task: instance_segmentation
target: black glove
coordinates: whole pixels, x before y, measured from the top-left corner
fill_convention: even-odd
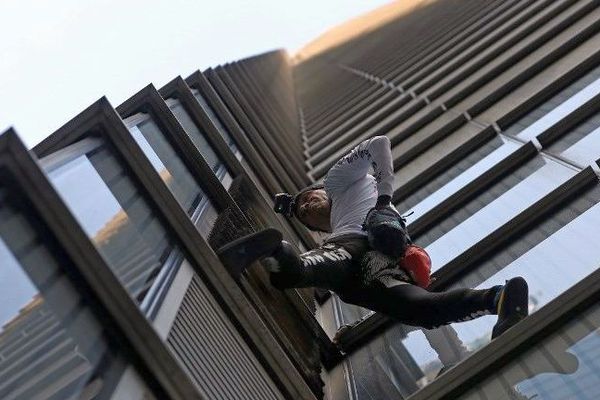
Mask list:
[[[389,199],[386,206],[384,198],[381,203],[369,211],[363,224],[363,230],[367,231],[369,242],[372,248],[386,255],[399,258],[403,256],[407,246],[411,243],[406,226],[404,218],[389,204]]]
[[[391,196],[387,195],[382,195],[378,197],[375,207],[377,209],[388,207],[391,207]]]

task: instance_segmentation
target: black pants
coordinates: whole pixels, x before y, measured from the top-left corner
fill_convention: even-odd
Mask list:
[[[405,324],[430,329],[454,322],[469,320],[495,312],[494,300],[497,292],[497,288],[485,290],[460,289],[437,293],[428,291],[413,284],[408,276],[393,263],[386,264],[380,259],[374,261],[366,239],[360,235],[335,239],[314,250],[298,255],[294,254],[274,255],[281,266],[280,272],[272,274],[272,283],[281,288],[318,287],[334,291],[345,302],[363,307],[389,316]]]

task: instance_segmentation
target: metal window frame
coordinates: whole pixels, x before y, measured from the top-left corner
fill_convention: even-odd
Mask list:
[[[180,156],[182,161],[198,184],[214,204],[219,213],[230,207],[239,217],[243,218],[240,210],[224,188],[212,169],[201,154],[169,108],[158,91],[153,84],[149,84],[117,107],[116,110],[123,120],[133,116],[138,113],[146,113],[157,126],[176,153]]]
[[[235,118],[206,77],[200,71],[196,71],[185,79],[185,81],[189,87],[198,90],[200,94],[216,114],[235,141],[238,148],[245,160],[249,162],[252,169],[258,172],[257,175],[270,193],[278,193],[282,188],[268,167],[253,148],[242,128],[237,122]]]
[[[546,4],[531,0],[514,2],[510,6],[484,25],[479,27],[451,49],[440,55],[433,64],[435,68],[424,68],[418,71],[413,71],[410,67],[403,71],[392,79],[395,84],[404,88],[416,89],[420,91],[425,91],[455,68],[476,56],[508,34],[524,24],[531,16],[542,11]],[[552,1],[546,0],[547,4]]]
[[[152,320],[155,316],[162,299],[166,295],[165,286],[173,279],[181,264],[183,255],[179,249],[173,246],[171,241],[164,249],[159,260],[162,262],[155,280],[149,288],[146,294],[140,303],[140,307],[147,317]],[[111,145],[100,138],[96,138],[88,137],[55,152],[37,161],[44,172],[48,175],[55,170],[67,164],[80,156],[84,156],[100,147],[106,146],[111,151]],[[119,166],[123,167],[122,162]]]
[[[96,318],[110,328],[111,337],[139,372],[142,378],[148,386],[159,398],[186,399],[203,398],[165,346],[148,321],[112,272],[63,202],[33,157],[19,138],[14,130],[10,129],[0,136],[0,166],[12,181],[13,190],[17,190],[27,197],[32,209],[25,212],[34,217],[37,223],[32,227],[45,236],[52,235],[60,247],[61,256],[65,256],[67,262],[58,263],[59,267],[73,284],[73,286],[86,301]]]
[[[42,157],[91,135],[100,135],[114,147],[126,170],[131,171],[131,177],[139,184],[139,188],[163,225],[180,246],[194,270],[206,284],[211,293],[222,306],[223,310],[281,391],[294,398],[312,398],[313,394],[280,345],[232,278],[208,244],[202,237],[187,214],[181,207],[130,134],[120,117],[104,96],[39,144],[33,150],[38,156]],[[198,153],[198,164],[203,165],[204,170],[210,171],[203,158]],[[211,171],[215,185],[222,187]],[[180,132],[181,137],[187,134]]]
[[[539,154],[537,149],[530,141],[518,148],[510,154],[473,180],[432,208],[424,214],[413,221],[409,226],[411,234],[416,239],[428,229],[450,214],[454,210],[466,201],[469,201],[474,198],[480,193],[484,192],[496,182],[511,174],[515,170],[522,166],[534,158]]]
[[[565,40],[565,45],[549,54],[539,58],[522,74],[500,85],[494,92],[479,99],[466,110],[471,116],[479,115],[500,99],[519,86],[524,83],[524,79],[533,76],[550,65],[568,55],[568,53],[590,38],[600,27],[600,23],[593,23],[583,31]],[[520,56],[517,55],[495,67],[495,74],[489,74],[478,80],[484,82],[477,85],[473,84],[458,92],[451,95],[445,91],[439,95],[449,97],[444,103],[444,107],[448,108],[459,104],[462,100],[478,90],[481,85],[488,83],[497,75],[498,71],[504,72],[514,65],[515,58],[520,60]],[[426,107],[419,110],[420,120],[427,121],[433,120],[432,116],[436,118],[439,111],[437,107],[429,107],[429,112]],[[419,121],[408,124],[410,118],[401,122],[407,127],[393,136],[392,141],[394,144],[397,137],[404,137],[415,132],[413,125]],[[567,19],[572,22],[592,8],[594,4],[589,4]],[[326,163],[315,168],[311,173],[318,177],[328,168]],[[337,157],[329,159],[329,163],[333,163]],[[441,104],[441,99],[431,104]],[[346,140],[356,140],[355,136]],[[428,95],[427,89],[423,94]],[[416,128],[421,129],[422,125]],[[450,87],[450,91],[455,90]]]
[[[563,159],[558,155],[543,151],[544,149],[560,138],[568,134],[570,129],[582,122],[600,109],[600,93],[582,104],[554,124],[539,133],[534,140],[526,141],[514,136],[501,134],[507,138],[523,143],[523,146],[505,158],[485,173],[480,176],[449,197],[413,222],[410,226],[412,232],[418,235],[439,220],[441,216],[445,215],[452,209],[477,192],[483,190],[495,181],[534,157],[539,153],[556,158],[581,169],[586,167],[577,165],[572,161]],[[460,159],[459,154],[451,154],[444,158],[440,163],[454,164]],[[486,131],[490,132],[493,128],[489,127],[475,137],[479,138]],[[538,140],[543,149],[537,149],[533,141]],[[530,103],[530,109],[536,106],[539,102],[534,105]],[[457,151],[463,148],[468,143],[464,143]],[[436,174],[440,172],[436,165]],[[406,184],[401,191],[406,191]],[[557,86],[555,82],[549,86]]]
[[[214,184],[207,188],[207,196],[221,200],[221,209],[230,208],[239,220],[245,220],[251,225],[233,199],[221,184],[210,167],[199,153],[191,140],[158,91],[150,84],[117,107],[117,111],[124,119],[141,112],[148,114],[171,143],[177,153],[184,156],[184,162],[188,160],[187,166],[201,188],[207,176],[210,175]],[[331,342],[321,327],[303,303],[299,294],[295,290],[283,292],[285,297],[295,309],[307,328],[317,336],[323,358],[327,364],[329,359],[338,357],[339,352]],[[279,336],[285,351],[294,354],[294,345],[279,330],[277,322],[272,319],[269,312],[263,309],[262,315],[269,321],[268,325],[273,329],[275,334]],[[253,288],[247,281],[241,281],[240,285],[246,294],[251,298],[258,309],[262,308]],[[274,212],[267,207],[262,207],[258,212],[273,226],[278,226]],[[254,194],[255,198],[260,199],[257,189],[245,173],[240,173],[238,181],[250,184],[247,188]],[[186,86],[179,89],[187,89],[189,95],[188,99],[191,104],[200,107],[198,103],[184,81],[176,78],[175,84]],[[227,152],[233,156],[227,147]],[[221,138],[223,145],[227,145]],[[212,189],[218,193],[211,193]],[[208,116],[204,114],[209,123]],[[295,360],[299,357],[291,357]],[[199,158],[201,162],[197,162]]]
[[[220,140],[225,151],[236,164],[236,168],[240,177],[247,183],[247,187],[253,194],[256,198],[260,199],[258,190],[247,175],[245,171],[233,154],[210,120],[208,116],[200,106],[189,88],[185,82],[181,77],[177,77],[164,87],[163,91],[167,97],[176,97],[193,119],[193,123],[199,124],[193,116],[192,112],[200,110],[197,117],[203,119],[203,123],[210,127],[213,131],[213,136]],[[338,352],[332,344],[320,325],[316,322],[313,315],[307,312],[306,308],[301,299],[296,291],[287,291],[283,293],[300,314],[304,323],[316,334],[319,339],[319,345],[324,355],[324,359],[327,360],[332,357],[336,357]],[[273,211],[269,207],[264,207],[258,212],[269,221],[271,226],[280,226]],[[314,246],[314,241],[310,235],[306,235],[306,230],[302,229],[303,234],[300,237],[306,244]],[[242,283],[246,291],[251,291],[251,287]],[[202,171],[197,171],[194,175],[201,176]],[[128,108],[129,112],[126,114],[132,113],[135,108]],[[241,218],[245,218],[240,210]],[[184,150],[189,151],[190,147]],[[144,106],[138,106],[139,109]]]
[[[269,88],[281,88],[282,68],[272,71],[276,68],[275,61],[283,52],[274,52],[261,57],[261,65],[252,65],[254,60],[245,60],[231,63],[226,66],[221,67],[230,81],[244,98],[241,103],[242,107],[247,106],[246,112],[253,120],[267,142],[267,137],[273,145],[272,149],[276,155],[280,154],[292,167],[294,172],[300,171],[307,173],[302,158],[302,148],[300,142],[300,132],[297,118],[289,122],[295,123],[294,129],[276,117],[285,115],[285,111],[296,109],[295,105],[290,104],[284,109],[276,110],[272,108],[278,103],[272,103],[273,94],[264,91],[264,82],[259,81],[263,74],[276,72],[268,77],[272,80]],[[306,176],[300,176],[305,186],[310,183]],[[290,97],[282,95],[279,100],[284,101]],[[253,67],[256,73],[252,74],[248,71]],[[295,152],[293,145],[298,146]]]
[[[234,178],[245,173],[244,169],[229,147],[222,135],[218,131],[217,127],[212,122],[208,114],[201,106],[195,98],[190,88],[180,75],[166,84],[158,90],[159,93],[165,101],[171,98],[178,100],[183,108],[188,114],[196,126],[201,130],[208,142],[231,173]]]
[[[252,193],[257,199],[261,196],[258,189],[239,161],[233,154],[224,139],[219,133],[207,114],[198,103],[186,82],[181,77],[177,77],[159,90],[163,98],[173,97],[178,99],[183,107],[189,114],[196,126],[205,129],[210,144],[214,138],[214,143],[219,145],[213,149],[218,150],[217,156],[226,155],[228,157],[223,157],[227,167],[233,175],[234,180],[237,179],[243,183]],[[304,243],[310,247],[315,247],[314,239],[306,231],[306,229],[295,229],[294,233],[300,237]],[[271,221],[271,225],[279,225],[277,217],[272,211],[265,208],[262,212],[268,221]],[[181,150],[187,152],[193,151],[187,146],[183,146]],[[191,149],[196,149],[193,145]],[[228,193],[227,197],[231,198]]]
[[[494,129],[489,125],[485,130],[460,146],[452,153],[443,158],[419,175],[419,179],[416,178],[407,182],[396,191],[396,195],[394,199],[396,203],[406,197],[404,194],[424,186],[416,180],[422,180],[423,175],[427,176],[431,176],[430,180],[439,174],[445,168],[456,163],[464,155],[466,151],[472,147],[478,147],[482,141],[489,139],[489,134],[493,135]],[[536,136],[543,148],[548,146],[561,137],[568,134],[568,130],[574,127],[592,114],[595,113],[600,105],[600,95],[597,95],[583,104],[579,107],[568,114],[554,125],[548,127]],[[537,99],[537,102],[527,101],[528,110],[520,112],[527,112],[535,108],[543,100]],[[517,137],[500,133],[500,134],[526,145],[531,146],[527,142]],[[547,87],[547,89],[556,92],[556,81]],[[510,113],[506,117],[514,121],[518,118]],[[420,229],[421,224],[415,221],[416,229]],[[479,181],[475,187],[480,187],[482,183]],[[554,157],[561,158],[559,156],[552,154]],[[571,76],[569,79],[578,79]],[[425,220],[429,219],[423,215]],[[509,160],[501,161],[503,163]],[[546,154],[542,149],[542,153]],[[579,73],[578,77],[582,75]]]
[[[457,90],[449,89],[454,92],[449,96],[447,92],[440,95],[446,99],[445,103],[450,107],[461,103],[468,95],[510,70],[513,66],[521,64],[530,55],[552,42],[552,39],[568,31],[588,14],[593,11],[594,6],[593,1],[577,9],[576,5],[577,1],[568,0],[558,4],[551,3],[537,14],[534,18],[539,18],[544,22],[530,20],[522,26],[526,29],[521,31],[520,35],[511,39],[513,43],[494,59],[493,68],[480,77],[471,86],[478,85],[474,91],[467,89]],[[518,74],[502,84],[498,90],[491,91],[464,110],[473,115],[477,115],[511,91],[556,61],[562,58],[579,45],[589,38],[590,32],[595,31],[599,24],[593,24],[564,39],[558,48],[540,54],[531,65],[524,65]],[[522,48],[515,51],[515,44],[520,44]],[[505,53],[509,54],[503,58],[498,56]]]
[[[456,35],[439,40],[439,45],[433,52],[418,57],[414,63],[403,63],[398,66],[394,66],[393,70],[386,73],[386,79],[397,86],[404,87],[409,86],[418,79],[430,75],[458,55],[464,55],[466,59],[470,53],[464,54],[468,49],[491,32],[518,13],[530,3],[534,2],[530,0],[526,2],[513,0],[501,2],[491,10],[486,8],[486,13]],[[511,27],[507,27],[504,31],[509,31]],[[477,49],[475,49],[470,52],[475,53]]]
[[[397,91],[364,82],[364,86],[358,86],[353,90],[349,90],[336,99],[334,111],[321,122],[310,122],[312,132],[306,139],[307,146],[312,155],[316,154],[316,147],[335,132],[341,132],[365,118],[365,114],[368,115],[382,110],[398,103],[406,104],[409,98]],[[346,68],[340,72],[349,72]],[[357,83],[354,79],[351,83]]]
[[[210,68],[203,72],[213,87],[219,94],[236,119],[238,120],[249,140],[250,145],[249,149],[257,149],[252,151],[257,151],[265,157],[271,157],[271,165],[279,170],[279,174],[277,174],[267,165],[265,161],[262,162],[271,172],[275,179],[280,183],[279,188],[274,193],[284,190],[292,192],[302,189],[305,186],[300,178],[294,179],[286,173],[286,170],[278,158],[274,156],[264,137],[260,133],[242,107],[239,102],[243,100],[242,95],[237,92],[235,87],[228,86],[214,69]]]
[[[320,177],[324,176],[331,166],[347,152],[348,147],[353,147],[367,138],[377,135],[388,135],[391,130],[397,133],[389,136],[393,147],[444,113],[443,107],[430,105],[424,100],[419,98],[415,99],[405,94],[400,94],[378,110],[347,129],[339,127],[328,133],[321,141],[326,143],[324,147],[314,153],[309,160],[312,166],[311,175]],[[399,126],[406,126],[405,130],[397,131]]]
[[[576,127],[590,117],[600,111],[600,90],[599,93],[594,97],[578,107],[555,124],[552,129],[548,129],[535,136],[544,149],[548,147],[561,138],[569,134],[571,129]]]
[[[311,118],[305,115],[305,123],[310,126],[312,132],[307,137],[307,145],[311,148],[316,144],[328,136],[327,135],[346,121],[342,118],[348,114],[352,114],[358,107],[363,111],[363,106],[379,97],[385,97],[387,93],[392,97],[399,97],[401,92],[391,91],[386,88],[375,85],[371,82],[361,79],[347,79],[342,83],[346,83],[344,93],[333,99],[329,99],[318,104],[313,105],[312,110],[317,109],[321,112],[320,116],[314,116]],[[355,78],[350,70],[342,68],[341,73],[347,73],[346,78]]]
[[[501,161],[495,166],[475,180],[469,183],[456,193],[450,196],[411,224],[411,232],[419,234],[439,220],[440,216],[444,215],[474,193],[483,190],[495,180],[508,173],[539,153],[545,154],[559,158],[555,155],[544,152],[543,149],[559,138],[567,134],[570,128],[574,127],[597,110],[600,105],[600,95],[597,95],[572,111],[559,121],[536,136],[537,140],[542,144],[542,151],[536,148],[533,141],[525,142],[517,137],[509,136],[505,137],[521,142],[523,146]],[[449,155],[431,168],[437,170],[431,173],[435,175],[440,172],[439,164],[452,164],[460,159],[461,149],[469,143],[465,143],[459,147],[455,153]],[[493,128],[489,127],[470,140],[481,140],[486,132],[491,133]],[[410,182],[396,191],[404,193]],[[557,86],[556,81],[549,86]],[[530,103],[530,108],[535,106]]]
[[[489,126],[462,143],[456,149],[434,162],[413,178],[405,181],[402,185],[395,190],[392,200],[393,203],[397,204],[404,200],[412,193],[419,190],[424,187],[448,169],[451,168],[464,158],[484,145],[497,136],[493,127]],[[430,147],[424,150],[421,155],[425,154],[428,150],[433,149],[439,143],[435,143]],[[446,137],[453,136],[451,134]]]
[[[283,189],[273,177],[272,172],[263,161],[254,149],[240,126],[225,104],[221,100],[215,89],[204,75],[199,71],[197,71],[185,79],[185,83],[191,88],[198,90],[200,94],[205,100],[225,126],[235,141],[240,151],[249,164],[250,168],[255,171],[257,176],[271,194],[277,193]],[[294,230],[295,234],[299,236],[307,248],[313,248],[317,246],[316,241],[302,224],[295,219],[290,219],[290,224]],[[260,196],[260,191],[242,167],[248,188],[253,191],[255,196]],[[266,214],[273,214],[268,218],[274,222],[279,218],[271,209],[267,210],[262,211]],[[197,103],[194,97],[194,104]]]

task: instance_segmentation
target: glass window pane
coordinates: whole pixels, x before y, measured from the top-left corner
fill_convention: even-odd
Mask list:
[[[561,210],[557,211],[544,222],[536,226],[501,252],[487,260],[475,270],[453,286],[486,288],[498,284],[502,284],[505,280],[518,275],[524,276],[529,281],[531,313],[542,306],[600,267],[600,251],[595,244],[595,238],[585,234],[600,223],[600,186],[596,186],[572,201]],[[402,342],[412,358],[416,360],[427,379],[416,381],[420,387],[436,377],[443,365],[450,366],[459,362],[474,351],[489,343],[492,328],[497,316],[486,316],[476,320],[454,324],[434,330],[423,330],[424,336],[416,334],[410,335]]]
[[[586,102],[598,94],[600,89],[600,65],[587,73],[563,89],[551,98],[534,109],[512,125],[506,130],[506,134],[517,136],[525,140],[529,140],[534,138],[539,134],[565,117]]]
[[[47,171],[54,185],[122,283],[137,300],[141,309],[194,382],[206,398],[237,398],[239,393],[257,393],[261,399],[279,399],[281,395],[254,354],[204,282],[194,273],[193,268],[164,228],[115,157],[110,148],[98,141],[97,147],[69,160],[64,164]],[[157,158],[150,158],[154,163],[163,162]],[[226,360],[237,360],[233,365]]]
[[[337,308],[338,306],[338,313],[340,322],[340,326],[346,324],[351,324],[357,321],[367,317],[373,313],[372,311],[365,308],[360,307],[356,305],[348,304],[343,302],[335,295],[336,303]]]
[[[524,174],[520,176],[518,170],[474,200],[465,205],[459,210],[439,223],[437,227],[428,232],[429,236],[424,240],[435,238],[433,242],[425,246],[432,259],[434,271],[440,268],[464,251],[507,222],[532,204],[575,175],[576,171],[563,165],[541,156],[537,157],[519,170]],[[422,243],[419,237],[416,244]]]
[[[200,131],[180,102],[175,100],[172,100],[171,110],[199,151],[205,159],[215,174],[222,183],[226,189],[229,189],[232,181],[232,178],[224,163],[220,159],[206,139],[203,132]]]
[[[129,130],[141,149],[151,162],[157,172],[183,208],[188,214],[205,238],[213,227],[217,217],[217,211],[183,162],[158,127],[150,117],[141,122],[130,127]]]
[[[594,163],[596,160],[600,159],[600,129],[596,129],[588,135],[583,138],[560,154],[568,159],[575,161],[584,166]]]
[[[460,162],[447,170],[440,176],[410,197],[398,206],[401,210],[413,211],[412,219],[420,217],[444,200],[455,193],[487,171],[520,147],[518,143],[512,142],[498,136]],[[421,200],[412,207],[411,203],[418,199],[421,196]]]
[[[435,350],[431,346],[422,330],[405,330],[407,328],[399,325],[391,328],[370,342],[354,352],[348,358],[349,370],[356,389],[356,400],[365,400],[378,399],[383,400],[405,398],[430,382],[435,379],[442,367]]]
[[[170,260],[169,254],[176,250],[171,240],[162,226],[108,147],[101,145],[75,158],[60,167],[47,171],[50,179],[79,222],[130,294],[138,300],[143,299],[161,268]]]
[[[234,154],[239,160],[243,159],[242,155],[238,149],[234,140],[228,130],[221,121],[212,108],[207,102],[202,95],[197,89],[191,89],[194,96],[198,102],[207,114],[213,124],[228,144],[230,148]]]
[[[600,113],[597,113],[586,120],[571,130],[548,147],[548,151],[555,154],[558,154],[583,166],[589,165],[600,158]]]
[[[595,305],[562,328],[479,384],[459,398],[472,400],[501,399],[524,399],[565,400],[575,399],[582,400],[600,399],[600,363],[597,358],[600,353],[600,305]]]
[[[0,398],[7,400],[40,398],[53,400],[79,398],[109,399],[114,397],[121,385],[131,399],[153,399],[152,395],[115,346],[105,335],[104,328],[92,313],[59,267],[58,261],[46,247],[26,219],[2,198],[0,188],[0,258],[2,265],[0,274]],[[123,378],[126,371],[130,378],[127,384],[123,385]],[[133,383],[138,390],[132,390]]]
[[[533,229],[530,233],[519,239],[500,254],[482,265],[452,287],[468,287],[487,288],[502,283],[515,276],[522,276],[528,281],[530,296],[530,312],[534,312],[600,267],[600,249],[595,236],[588,233],[600,225],[600,204],[598,204],[599,191],[595,190],[596,203],[568,222],[563,221],[568,211],[572,212],[581,206],[581,202],[575,202],[574,207],[558,214],[551,220]],[[492,327],[496,320],[496,316],[485,316],[476,320],[452,325],[462,341],[470,350],[474,350],[489,342]],[[529,251],[521,251],[522,246],[530,247]],[[555,231],[546,235],[546,230]]]

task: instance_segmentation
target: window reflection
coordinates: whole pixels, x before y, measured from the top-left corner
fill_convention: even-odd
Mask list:
[[[51,181],[80,224],[99,250],[129,293],[139,301],[143,298],[152,284],[159,270],[171,260],[170,254],[176,250],[161,224],[120,165],[108,147],[98,140],[94,149],[78,156],[60,166],[51,166],[47,172]]]
[[[600,158],[600,112],[581,123],[548,147],[548,151],[555,154],[558,154],[583,166],[587,166]]]
[[[587,73],[546,101],[531,111],[526,115],[506,129],[506,134],[517,136],[525,140],[529,140],[534,138],[545,130],[559,121],[597,95],[600,91],[600,65]]]
[[[525,353],[464,395],[461,399],[477,400],[490,399],[542,399],[547,400],[600,399],[600,364],[597,360],[600,349],[600,306],[596,305],[533,348]]]
[[[548,226],[542,226],[542,232],[536,229],[499,255],[472,272],[453,287],[469,287],[486,288],[502,283],[515,276],[522,276],[528,281],[530,296],[530,312],[534,312],[600,267],[600,248],[595,237],[588,233],[600,225],[600,204],[595,204],[573,220],[562,225],[560,215],[557,221],[556,232],[545,238],[539,237]],[[472,321],[451,325],[458,333],[461,340],[470,350],[474,350],[488,343],[493,325],[496,320],[496,316],[486,316]],[[520,247],[527,246],[531,240],[535,243],[529,251],[524,251],[522,255],[514,257],[511,253],[519,252]],[[503,265],[502,261],[515,257],[514,260]],[[578,204],[570,213],[582,205]]]
[[[426,196],[414,206],[410,206],[415,196],[413,196],[402,203],[399,207],[403,210],[410,210],[414,213],[411,217],[411,219],[417,218],[423,215],[447,198],[457,192],[469,183],[483,174],[513,152],[519,148],[519,144],[505,139],[499,136],[448,170],[442,175],[415,194],[418,196]]]
[[[47,399],[60,399],[83,398],[106,399],[112,398],[125,371],[129,370],[128,399],[153,399],[152,395],[118,352],[109,343],[103,332],[104,328],[96,319],[62,271],[57,261],[40,239],[24,217],[2,199],[0,194],[0,259],[2,263],[0,270],[0,398],[5,400],[42,398]],[[133,382],[139,390],[136,394],[131,388]]]
[[[207,237],[217,218],[217,211],[181,159],[167,140],[154,121],[148,117],[129,127],[130,132],[148,159],[184,210],[188,213],[205,238]],[[130,118],[139,119],[145,117],[139,115]]]
[[[180,102],[175,100],[170,100],[171,105],[170,108],[173,113],[199,151],[205,159],[217,177],[222,183],[226,190],[230,188],[232,182],[232,178],[224,163],[220,160],[210,144],[209,144],[204,135],[195,124]]]
[[[441,363],[429,343],[423,332],[419,330],[406,331],[404,327],[399,325],[389,329],[369,343],[363,346],[348,357],[349,368],[352,373],[351,377],[356,388],[357,400],[384,399],[392,399],[405,398],[435,379],[441,369]]]
[[[432,243],[425,246],[432,259],[434,271],[440,268],[467,249],[507,222],[532,204],[575,175],[576,171],[544,157],[539,156],[524,167],[506,178],[500,183],[464,206],[452,215],[441,222],[422,240],[417,238],[417,244],[423,245],[427,239],[436,238]]]
[[[349,304],[342,302],[336,295],[336,305],[338,317],[340,321],[340,326],[346,324],[351,324],[357,321],[367,317],[373,313],[372,311],[365,308],[360,307],[356,305]]]
[[[234,140],[228,130],[224,125],[220,119],[216,114],[212,108],[207,102],[202,95],[197,89],[191,89],[194,96],[198,102],[207,114],[214,125],[225,140],[237,159],[241,161],[243,157],[236,145]]]
[[[585,166],[593,163],[600,158],[600,129],[597,129],[592,132],[570,147],[560,154],[568,159],[575,161],[581,165]]]
[[[0,259],[2,263],[0,270],[0,293],[2,297],[2,307],[0,307],[0,326],[8,324],[11,319],[18,315],[20,310],[33,300],[37,291],[20,266],[15,258],[2,239],[0,237]],[[0,217],[3,224],[9,223],[8,216],[3,213]],[[3,230],[11,229],[3,226]]]
[[[193,271],[194,266],[187,260],[139,192],[108,145],[97,139],[93,148],[53,166],[42,160],[54,185],[80,223],[87,226],[86,231],[121,282],[138,301],[139,307],[155,328],[165,344],[199,388],[211,398],[222,396],[235,397],[235,393],[259,392],[262,398],[280,398],[280,394],[232,322],[223,313],[222,305],[212,295],[211,291]],[[148,152],[151,163],[157,168],[169,165],[161,158]],[[211,360],[238,360],[235,365],[211,362]],[[230,385],[223,387],[223,376],[230,378]],[[85,190],[75,188],[83,185]]]

